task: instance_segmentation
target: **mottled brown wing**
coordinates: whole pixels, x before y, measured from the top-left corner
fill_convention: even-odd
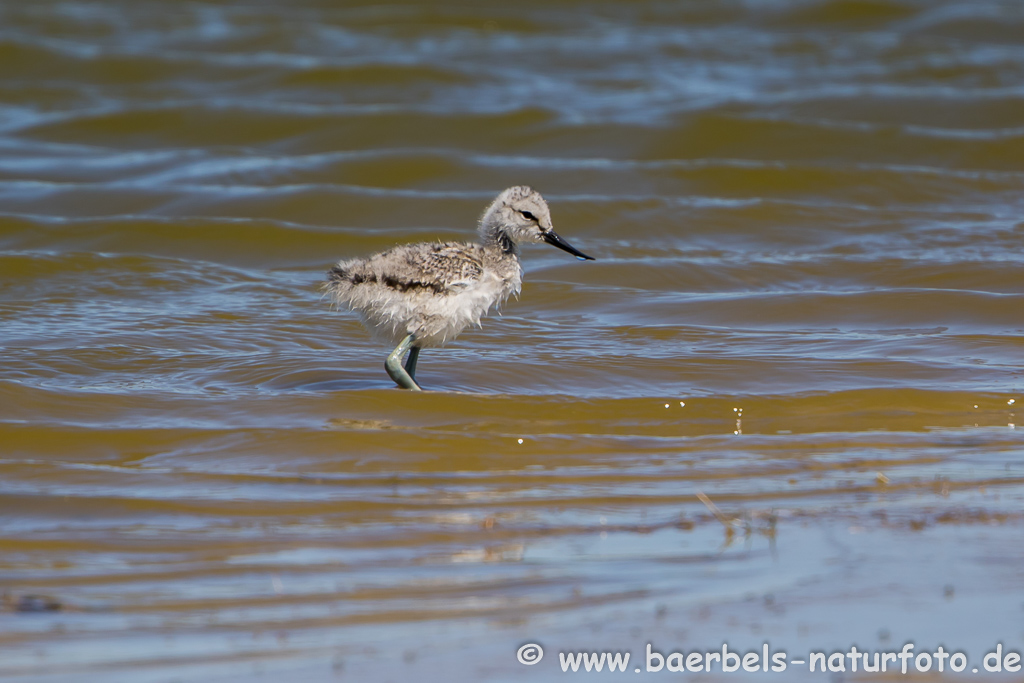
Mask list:
[[[403,291],[411,289],[431,289],[438,293],[458,292],[478,281],[483,271],[483,265],[474,245],[468,245],[453,243],[441,243],[429,245],[419,245],[403,250],[407,267],[402,273],[394,273],[386,284],[392,287]]]

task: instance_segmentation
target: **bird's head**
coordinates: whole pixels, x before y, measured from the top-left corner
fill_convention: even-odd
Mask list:
[[[489,239],[500,243],[504,238],[511,243],[507,247],[515,252],[517,244],[525,242],[547,242],[574,255],[581,260],[595,260],[576,249],[554,232],[548,205],[540,194],[528,186],[514,186],[503,191],[486,210],[480,222],[480,231],[485,240]]]

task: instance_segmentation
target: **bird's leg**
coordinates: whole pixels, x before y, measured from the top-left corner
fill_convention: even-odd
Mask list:
[[[415,374],[418,358],[420,351],[419,347],[414,346],[410,348],[408,357],[405,363],[405,369],[408,375],[415,381]]]
[[[385,366],[387,372],[400,388],[421,391],[421,388],[401,364],[402,359],[406,352],[414,341],[414,335],[410,334],[405,337],[391,353],[388,357]],[[415,363],[413,365],[415,369]]]

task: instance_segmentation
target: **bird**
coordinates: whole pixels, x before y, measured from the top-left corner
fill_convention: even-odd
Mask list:
[[[481,319],[492,307],[521,292],[520,243],[546,242],[575,256],[582,261],[595,259],[576,249],[554,231],[548,205],[542,196],[528,185],[509,187],[501,192],[485,210],[478,223],[479,243],[455,242],[428,242],[400,245],[368,257],[342,260],[332,267],[323,286],[324,293],[339,307],[353,310],[376,339],[396,345],[385,361],[386,372],[400,388],[421,391],[415,375],[420,349],[445,346],[470,325],[480,325]],[[401,364],[407,351],[408,359]]]

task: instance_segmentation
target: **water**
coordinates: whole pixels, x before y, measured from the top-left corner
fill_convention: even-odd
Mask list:
[[[542,681],[560,678],[559,651],[629,651],[641,667],[646,643],[659,651],[750,650],[897,651],[906,643],[966,651],[974,668],[997,643],[1021,651],[1023,445],[1020,430],[1024,208],[1024,5],[986,0],[969,3],[838,0],[795,2],[365,4],[0,1],[0,352],[0,676],[27,681],[459,680]],[[430,394],[398,392],[382,369],[385,354],[350,314],[331,311],[317,289],[332,262],[407,241],[472,238],[476,217],[500,189],[527,182],[548,198],[557,232],[598,261],[583,264],[546,245],[526,248],[523,296],[445,349],[423,352],[417,375]],[[536,667],[517,663],[517,648],[536,641],[547,653]]]

